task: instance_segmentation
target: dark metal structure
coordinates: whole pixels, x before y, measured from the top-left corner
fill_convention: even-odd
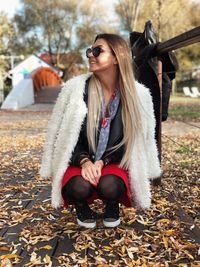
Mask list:
[[[199,26],[195,28],[177,36],[171,39],[164,42],[158,44],[156,53],[157,53],[159,59],[159,55],[161,55],[167,52],[171,52],[170,51],[179,49],[184,47],[190,45],[200,42],[200,26]],[[158,60],[158,77],[160,88],[160,92],[161,98],[162,100],[162,62],[161,60]],[[160,155],[161,153],[161,128],[162,121],[160,121],[160,140],[159,145]],[[162,106],[160,106],[160,113],[162,110]],[[160,105],[162,105],[162,101],[161,100]]]
[[[170,60],[170,67],[174,68],[173,67],[173,63],[175,67],[173,76],[171,80],[175,77],[175,72],[177,71],[176,62],[173,62],[174,58],[171,58],[171,54],[173,57],[172,51],[190,45],[200,42],[200,26],[197,27],[161,43],[158,43],[155,37],[156,35],[150,21],[145,23],[145,29],[143,33],[134,32],[130,34],[130,39],[133,55],[133,59],[138,65],[140,64],[139,68],[141,68],[139,75],[140,80],[147,86],[152,84],[153,79],[149,77],[149,79],[147,82],[147,77],[142,77],[143,74],[140,72],[144,71],[144,67],[141,67],[145,60],[146,66],[148,63],[155,72],[151,74],[157,73],[158,85],[153,88],[150,88],[152,94],[154,105],[155,114],[156,120],[156,136],[157,144],[159,152],[160,160],[161,161],[162,148],[161,145],[162,144],[161,139],[163,110],[162,106],[164,90],[163,85],[163,72],[167,70],[165,70],[165,64],[168,64]],[[161,177],[155,180],[154,184],[160,184],[161,180]],[[157,63],[155,63],[155,58],[157,58]],[[143,60],[142,65],[140,62]],[[165,63],[167,59],[168,63]],[[144,60],[141,58],[145,58]],[[148,41],[147,36],[149,39]]]
[[[157,49],[157,53],[160,54],[174,50],[176,50],[186,46],[194,44],[200,42],[200,26],[194,28],[171,39],[164,42],[158,44]]]

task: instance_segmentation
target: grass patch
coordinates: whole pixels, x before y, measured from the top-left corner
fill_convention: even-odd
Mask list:
[[[170,107],[169,112],[169,114],[170,118],[175,119],[180,119],[184,120],[191,119],[196,119],[200,118],[200,107],[195,105],[196,106],[178,106]]]
[[[169,117],[176,120],[196,120],[200,119],[200,98],[193,98],[181,96],[177,95],[179,96],[171,96],[170,100],[169,111]]]
[[[195,104],[199,104],[200,100],[200,98],[196,98],[186,97],[182,95],[178,95],[172,96],[171,94],[170,99],[170,104],[176,104],[180,103],[188,105]]]
[[[179,162],[179,165],[183,168],[188,168],[186,169],[191,168],[191,162],[189,161],[185,161],[187,160]]]
[[[192,149],[188,147],[181,147],[178,149],[174,151],[180,154],[188,154],[194,152],[193,149]]]

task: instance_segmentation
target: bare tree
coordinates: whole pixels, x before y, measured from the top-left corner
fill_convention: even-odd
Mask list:
[[[117,14],[119,15],[121,22],[123,30],[130,32],[136,30],[138,19],[142,5],[144,1],[145,0],[118,0],[118,2],[115,8]]]

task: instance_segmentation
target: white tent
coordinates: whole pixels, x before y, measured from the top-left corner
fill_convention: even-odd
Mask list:
[[[14,109],[14,110],[28,106],[33,104],[34,102],[34,97],[33,84],[32,79],[25,79],[23,80],[22,80],[15,86],[14,87],[6,98],[1,107],[1,109]]]
[[[11,70],[10,69],[9,73],[12,77],[12,84],[13,88],[12,89],[4,101],[1,107],[1,109],[17,109],[34,104],[34,97],[33,82],[31,78],[31,73],[32,73],[37,69],[41,67],[48,67],[50,68],[57,73],[59,72],[59,71],[40,58],[35,55],[31,55],[16,66]]]
[[[41,67],[49,67],[55,71],[57,74],[58,70],[53,67],[43,60],[35,55],[30,55],[29,57],[24,60],[16,66],[11,70],[8,73],[12,75],[12,83],[13,87],[18,84],[18,82],[22,80],[23,79],[29,78],[30,74],[38,68]]]

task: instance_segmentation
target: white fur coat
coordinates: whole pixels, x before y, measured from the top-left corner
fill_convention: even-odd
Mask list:
[[[83,95],[85,87],[85,83],[91,74],[85,74],[76,77],[66,82],[60,93],[56,103],[48,126],[46,142],[44,148],[40,173],[43,178],[52,177],[52,206],[56,208],[63,204],[61,193],[61,182],[65,171],[69,164],[69,161],[78,139],[82,124],[87,113],[87,107],[83,99]],[[155,125],[155,120],[153,112],[153,105],[151,96],[148,89],[136,82],[136,88],[140,99],[142,116],[143,131],[136,141],[132,151],[131,162],[129,169],[129,181],[132,194],[139,206],[143,208],[149,208],[151,201],[150,180],[148,179],[159,177],[161,173],[156,144],[154,137]]]

